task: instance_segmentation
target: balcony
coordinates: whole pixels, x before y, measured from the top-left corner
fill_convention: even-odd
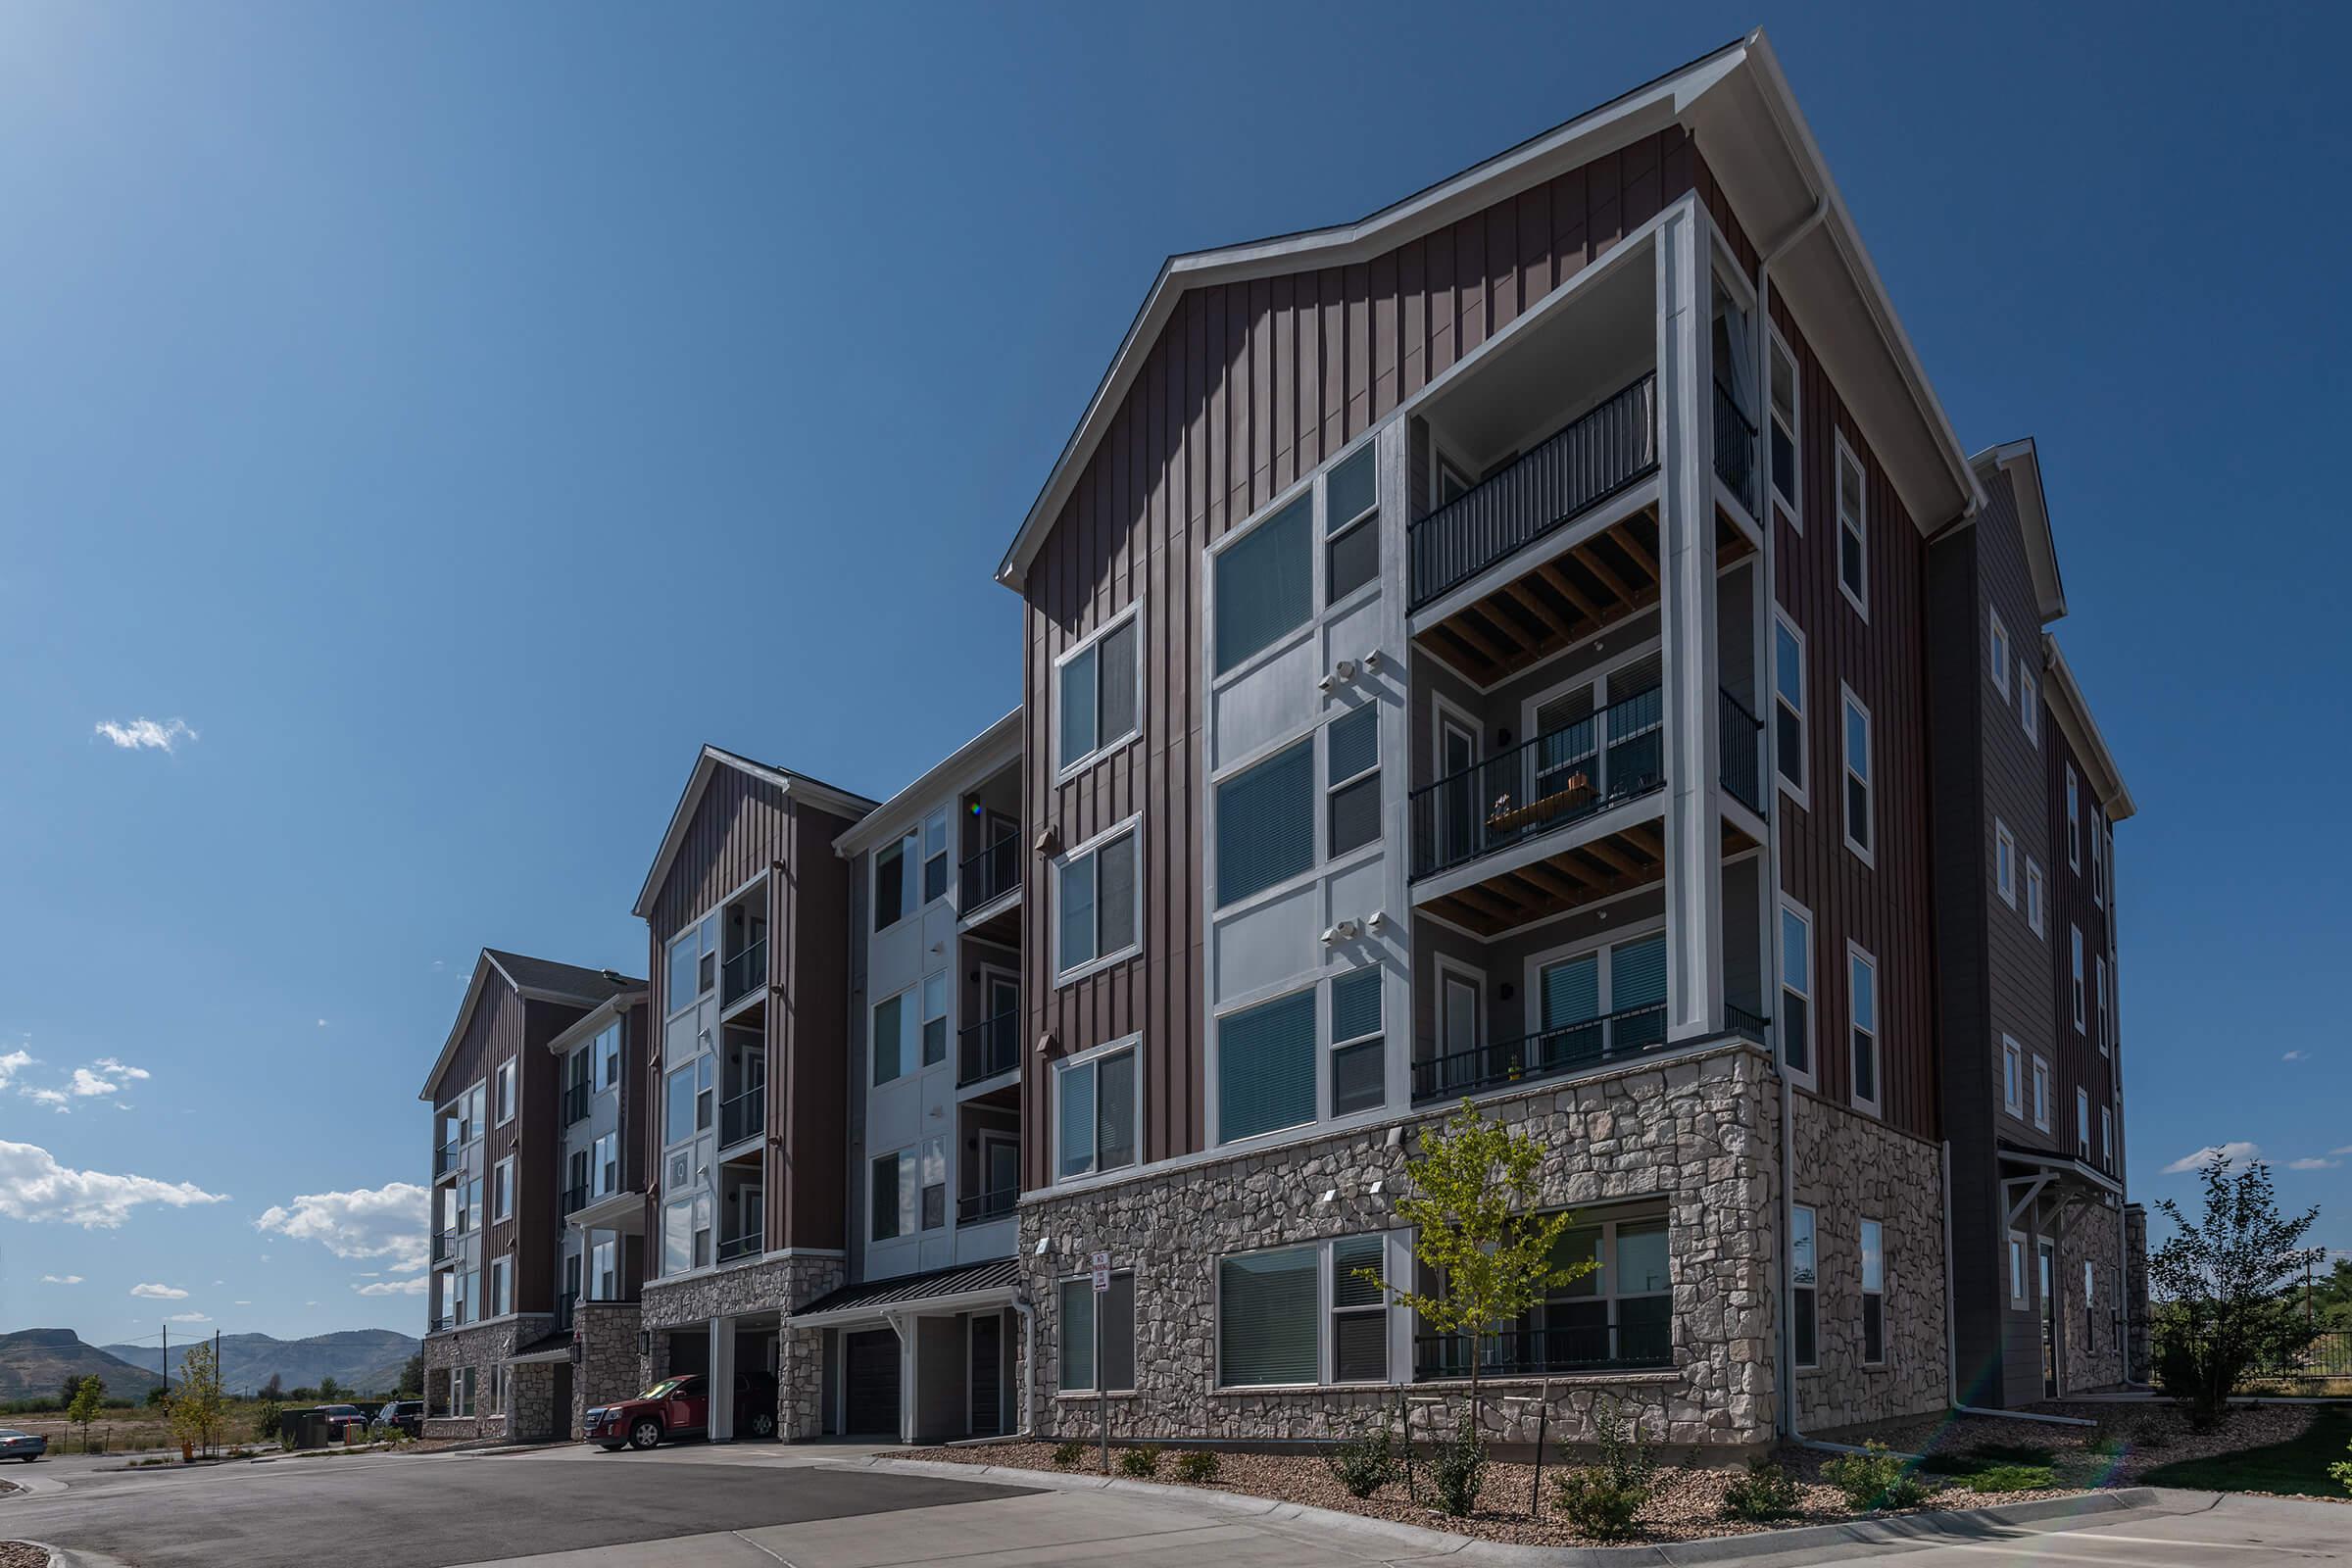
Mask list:
[[[1019,1015],[1017,1007],[959,1030],[957,1087],[963,1088],[1013,1070],[1018,1060],[1018,1041]]]
[[[1663,783],[1663,709],[1661,688],[1653,687],[1616,702],[1599,713],[1545,734],[1413,793],[1410,804],[1414,878],[1430,876],[1557,830],[1659,788]]]
[[[1461,1052],[1422,1058],[1413,1062],[1413,1098],[1416,1103],[1460,1099],[1499,1089],[1564,1076],[1629,1059],[1665,1042],[1666,1004],[1659,1001],[1514,1039],[1495,1042]]]
[[[759,1255],[762,1250],[762,1238],[757,1232],[721,1239],[716,1250],[716,1261],[722,1264],[740,1259]]]
[[[766,1092],[764,1083],[743,1090],[720,1105],[720,1147],[724,1149],[763,1134]]]
[[[1655,1322],[1507,1331],[1480,1337],[1476,1361],[1481,1378],[1544,1376],[1592,1371],[1652,1369],[1672,1366],[1671,1322]],[[1472,1359],[1470,1338],[1456,1335],[1427,1335],[1414,1338],[1414,1376],[1417,1381],[1469,1378]]]
[[[433,1179],[437,1181],[456,1172],[459,1166],[463,1147],[462,1143],[452,1142],[435,1147],[433,1161]]]
[[[1745,417],[1734,393],[1719,379],[1713,386],[1713,460],[1717,476],[1752,518],[1757,512],[1756,427]]]
[[[432,1332],[446,1332],[458,1327],[458,1320],[454,1314],[439,1314],[430,1319]]]
[[[1761,722],[1728,690],[1719,692],[1719,752],[1720,781],[1724,790],[1758,815],[1763,815]]]
[[[723,962],[721,970],[721,1007],[723,1011],[764,990],[767,974],[767,942],[762,935]]]
[[[1655,372],[1643,376],[1572,422],[1500,472],[1408,528],[1409,608],[1417,611],[1657,471],[1658,463]]]
[[[448,1232],[436,1231],[431,1235],[430,1250],[430,1264],[438,1266],[451,1261],[455,1251],[455,1238]]]
[[[592,1086],[586,1079],[566,1085],[563,1102],[564,1125],[569,1126],[585,1120],[589,1117],[592,1099]]]
[[[1751,1040],[1761,1045],[1769,1045],[1769,1017],[1739,1004],[1727,1002],[1725,1007],[1727,1028],[1730,1032]]]
[[[971,1225],[1010,1216],[1015,1210],[1019,1194],[1017,1188],[1006,1188],[957,1198],[957,1225]]]
[[[1020,882],[1019,834],[1004,833],[961,863],[959,870],[959,908],[966,915],[975,913],[1017,888]]]
[[[561,1215],[567,1217],[585,1206],[589,1200],[589,1188],[584,1184],[568,1187],[563,1192],[561,1200]]]

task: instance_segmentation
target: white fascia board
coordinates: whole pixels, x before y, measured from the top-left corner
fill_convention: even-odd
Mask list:
[[[2057,722],[2089,775],[2089,783],[2111,822],[2120,822],[2135,814],[2136,807],[2082,691],[2054,636],[2045,631],[2042,638],[2044,677],[2042,689]]]
[[[889,840],[920,818],[941,796],[973,777],[986,778],[1020,758],[1022,707],[1016,707],[902,790],[872,809],[833,841],[836,853],[845,859]]]
[[[2031,436],[1985,449],[1969,460],[1981,481],[1988,482],[1997,474],[2007,474],[2011,479],[2038,615],[2044,627],[2068,613],[2035,443]]]

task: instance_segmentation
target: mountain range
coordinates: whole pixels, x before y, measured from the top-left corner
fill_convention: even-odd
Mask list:
[[[262,1334],[221,1335],[220,1341],[223,1388],[234,1393],[259,1388],[275,1373],[284,1388],[315,1387],[329,1375],[344,1387],[362,1392],[388,1392],[396,1387],[405,1362],[420,1348],[419,1340],[389,1330],[356,1330],[286,1342]],[[0,1400],[57,1395],[68,1376],[103,1378],[111,1395],[134,1395],[159,1381],[165,1357],[161,1345],[90,1347],[72,1329],[30,1329],[0,1335]],[[171,1368],[176,1377],[182,1348],[202,1336],[191,1334],[185,1343],[174,1338]]]
[[[133,1393],[154,1383],[154,1374],[85,1343],[72,1329],[32,1329],[0,1335],[0,1399],[51,1396],[59,1394],[67,1377],[78,1379],[93,1375],[100,1377],[112,1394]]]

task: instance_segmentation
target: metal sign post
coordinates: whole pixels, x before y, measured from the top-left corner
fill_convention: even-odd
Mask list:
[[[1094,1296],[1094,1370],[1098,1396],[1098,1415],[1101,1472],[1109,1476],[1107,1405],[1107,1378],[1104,1357],[1104,1311],[1110,1277],[1110,1252],[1097,1250],[1092,1255],[1092,1285]]]

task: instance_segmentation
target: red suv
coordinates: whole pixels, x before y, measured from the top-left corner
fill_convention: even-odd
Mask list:
[[[611,1451],[629,1446],[647,1450],[666,1440],[709,1435],[709,1379],[698,1373],[665,1379],[636,1397],[591,1408],[585,1418],[585,1438]],[[734,1379],[734,1428],[738,1434],[762,1439],[772,1437],[776,1429],[777,1383],[771,1375],[757,1372],[737,1374]]]

